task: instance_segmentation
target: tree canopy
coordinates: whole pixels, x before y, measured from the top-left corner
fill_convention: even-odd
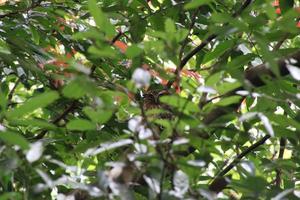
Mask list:
[[[131,0],[0,0],[0,200],[54,199],[61,200],[112,199],[136,200],[153,199],[272,199],[300,199],[300,84],[300,40],[299,1],[284,0]]]

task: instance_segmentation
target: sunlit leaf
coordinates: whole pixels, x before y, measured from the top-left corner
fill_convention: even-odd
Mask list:
[[[102,124],[106,123],[112,116],[113,115],[113,111],[109,110],[95,110],[90,107],[85,107],[83,110],[86,115],[94,122]]]
[[[43,128],[48,129],[56,129],[56,126],[44,120],[40,119],[16,119],[12,121],[11,120],[11,124],[15,126],[31,126]]]
[[[275,134],[271,124],[269,120],[266,116],[261,113],[258,114],[258,115],[261,120],[261,121],[263,124],[269,135],[273,137]]]
[[[300,71],[299,67],[298,67],[291,65],[287,65],[287,69],[288,69],[291,75],[295,80],[299,81],[300,79]]]
[[[205,4],[207,4],[211,2],[211,0],[193,0],[185,5],[185,9],[193,9]]]
[[[229,40],[224,42],[223,42],[216,47],[213,51],[206,54],[204,58],[203,63],[204,64],[214,59],[219,57],[220,56],[234,45],[234,40]]]
[[[230,96],[232,97],[227,97],[222,99],[218,102],[215,104],[221,106],[226,106],[239,102],[242,97],[238,96]]]
[[[174,193],[175,195],[180,197],[184,195],[188,190],[189,186],[189,179],[188,177],[183,171],[179,170],[177,171],[176,171],[174,176],[173,179],[174,189]]]
[[[21,135],[18,133],[17,133],[10,131],[4,131],[0,132],[0,139],[6,143],[12,145],[16,145],[20,147],[24,150],[25,150],[29,148],[29,144],[27,140]]]
[[[103,31],[109,36],[114,36],[115,34],[115,30],[113,26],[110,23],[106,16],[100,8],[98,7],[97,2],[96,0],[89,0],[88,3],[88,7],[98,27]]]
[[[81,119],[75,119],[68,122],[67,127],[67,129],[81,131],[90,130],[94,130],[96,127],[97,126],[93,123],[87,120]]]
[[[167,104],[179,108],[177,109],[181,109],[193,112],[197,112],[199,109],[197,105],[190,101],[186,99],[182,98],[178,96],[164,96],[160,98],[160,101]]]
[[[158,180],[155,179],[147,176],[145,174],[143,177],[146,182],[151,190],[156,193],[158,194],[160,192],[160,188]]]
[[[33,97],[27,101],[22,105],[18,107],[7,112],[6,116],[10,118],[17,118],[34,111],[39,108],[43,108],[52,103],[59,98],[59,97],[58,93],[54,91],[49,91],[51,92],[46,92],[37,96]]]
[[[141,50],[138,46],[134,45],[132,45],[128,47],[126,51],[126,53],[125,53],[128,58],[133,58],[139,56],[142,52],[142,48]]]
[[[30,143],[30,148],[26,153],[26,159],[31,163],[36,161],[39,160],[42,155],[44,149],[43,147],[43,143],[39,141],[36,142],[31,144]]]
[[[98,148],[96,148],[88,149],[84,154],[86,157],[91,156],[93,156],[109,150],[113,149],[127,145],[131,144],[134,142],[130,139],[122,139],[124,140],[120,140],[116,142],[112,142],[101,144],[102,145]]]
[[[4,43],[6,42],[0,39],[0,53],[6,54],[10,54],[10,51],[6,43]]]

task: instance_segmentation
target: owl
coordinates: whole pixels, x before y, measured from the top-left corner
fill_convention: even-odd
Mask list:
[[[171,119],[172,117],[172,115],[171,110],[169,106],[161,102],[160,101],[160,97],[170,94],[169,93],[167,90],[147,90],[143,95],[143,109],[146,111],[153,109],[161,109],[165,112],[159,114],[159,116],[158,117],[162,119]]]

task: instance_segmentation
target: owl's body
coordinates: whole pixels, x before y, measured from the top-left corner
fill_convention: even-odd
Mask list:
[[[159,98],[165,95],[169,95],[168,91],[164,90],[151,90],[146,92],[145,92],[143,96],[143,109],[146,111],[148,111],[152,109],[161,109],[165,112],[159,114],[158,118],[165,119],[171,119],[172,117],[172,115],[171,110],[169,106],[165,104],[160,102]]]

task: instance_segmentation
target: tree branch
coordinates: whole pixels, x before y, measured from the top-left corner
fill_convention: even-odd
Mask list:
[[[251,67],[246,70],[244,76],[245,76],[245,80],[252,84],[254,88],[255,87],[259,87],[265,85],[265,83],[262,77],[269,76],[275,80],[276,76],[266,64],[265,64],[260,65],[255,67]],[[300,51],[297,51],[297,52],[291,55],[281,59],[277,62],[279,69],[280,75],[283,76],[287,75],[291,72],[287,69],[287,65],[291,64],[296,67],[300,68]],[[219,107],[213,110],[204,117],[203,121],[205,124],[209,124],[221,116],[229,112],[230,112],[227,107],[227,110],[221,107]],[[238,90],[240,90],[244,88],[240,87],[228,93],[228,95],[233,94]],[[233,105],[232,104],[232,109],[237,109],[240,104],[238,103]]]
[[[113,45],[123,34],[120,30],[117,35],[110,41],[110,44]]]
[[[273,73],[268,65],[263,64],[258,66],[249,68],[245,71],[245,77],[253,86],[257,87],[261,86],[265,84],[262,77],[265,76],[269,76],[273,78],[276,78],[276,75]],[[287,75],[290,73],[287,67],[287,65],[291,64],[292,65],[296,67],[300,68],[300,51],[298,51],[290,56],[286,56],[288,57],[282,59],[277,62],[279,69],[280,75],[283,76]]]
[[[258,147],[264,144],[266,140],[270,138],[270,135],[266,135],[258,141],[249,147],[235,158],[232,162],[217,175],[209,186],[210,190],[218,193],[224,189],[228,183],[225,181],[223,176],[225,175],[233,168],[238,164],[241,159],[250,153]],[[262,76],[269,75],[274,78],[276,77],[269,68],[266,64],[264,64],[259,66],[250,68],[245,72],[245,79],[251,83],[255,87],[261,86],[265,84],[261,77]],[[300,68],[300,51],[286,57],[279,60],[278,63],[280,74],[282,76],[290,74],[286,66],[292,62],[293,66]],[[227,113],[221,108],[217,108],[210,113],[205,117],[203,121],[208,124],[212,122],[221,116]],[[284,148],[282,148],[279,156],[282,157]],[[281,141],[281,146],[286,143],[283,141]],[[277,175],[278,177],[278,172]]]
[[[221,185],[219,184],[220,178],[224,176],[225,175],[240,162],[240,160],[253,151],[257,148],[265,143],[270,137],[270,135],[266,135],[255,143],[249,147],[240,154],[225,168],[217,175],[209,186],[210,190],[215,192],[219,192],[226,188],[224,187],[226,187],[227,184],[223,184]]]
[[[254,0],[245,0],[245,1],[242,5],[232,16],[232,17],[236,17],[240,15],[252,2]]]

